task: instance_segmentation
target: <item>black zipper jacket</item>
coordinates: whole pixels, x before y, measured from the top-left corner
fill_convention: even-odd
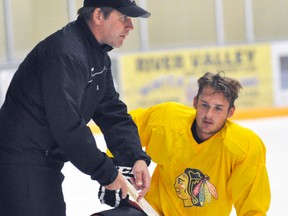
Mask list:
[[[141,147],[136,126],[128,114],[126,105],[121,101],[114,87],[111,71],[111,61],[107,53],[113,48],[107,45],[101,47],[90,31],[86,23],[81,17],[70,23],[38,44],[27,56],[20,65],[14,76],[8,89],[5,101],[0,112],[0,163],[8,163],[20,162],[36,164],[42,163],[41,155],[63,165],[65,161],[70,161],[81,171],[90,175],[92,179],[97,180],[100,184],[105,185],[112,183],[117,175],[117,171],[111,160],[97,148],[94,137],[87,124],[91,119],[101,128],[108,147],[115,157],[120,163],[132,166],[136,160],[143,159],[149,164],[150,159]]]

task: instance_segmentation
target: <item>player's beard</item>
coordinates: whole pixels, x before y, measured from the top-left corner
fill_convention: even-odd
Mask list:
[[[217,126],[214,121],[210,120],[209,120],[204,117],[205,118],[201,119],[200,124],[198,122],[198,126],[195,128],[198,128],[198,135],[200,138],[205,140],[211,137],[219,131],[224,127],[226,121],[223,121],[223,123],[221,125]]]

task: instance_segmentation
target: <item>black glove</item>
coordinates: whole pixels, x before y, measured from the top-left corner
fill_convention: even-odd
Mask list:
[[[109,190],[104,187],[100,185],[98,193],[98,197],[99,199],[102,204],[106,204],[112,207],[129,206],[128,202],[129,198],[129,195],[127,195],[125,199],[120,198],[122,194],[121,190]],[[134,178],[134,176],[132,173],[132,167],[116,166],[117,168],[122,174],[126,179],[130,181],[130,178]]]

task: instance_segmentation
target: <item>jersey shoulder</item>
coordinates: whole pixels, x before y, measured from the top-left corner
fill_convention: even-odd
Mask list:
[[[168,126],[172,128],[175,127],[184,126],[186,127],[188,123],[195,115],[195,109],[179,103],[173,102],[166,102],[154,106],[150,108],[151,115],[150,116],[150,122],[154,122],[154,123],[159,125]]]
[[[240,155],[253,154],[257,154],[264,151],[265,153],[265,147],[261,139],[255,132],[250,129],[240,125],[240,124],[231,121],[227,121],[223,135],[225,145],[226,149]]]

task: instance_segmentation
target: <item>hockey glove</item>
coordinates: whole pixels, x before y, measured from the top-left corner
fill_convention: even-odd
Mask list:
[[[106,204],[112,207],[117,207],[130,205],[128,204],[129,196],[129,195],[124,199],[121,198],[121,190],[111,190],[105,189],[105,187],[100,185],[98,193],[98,197],[100,201],[102,204]],[[122,174],[126,179],[130,181],[130,178],[134,178],[134,176],[132,173],[132,167],[116,166],[117,168]]]

